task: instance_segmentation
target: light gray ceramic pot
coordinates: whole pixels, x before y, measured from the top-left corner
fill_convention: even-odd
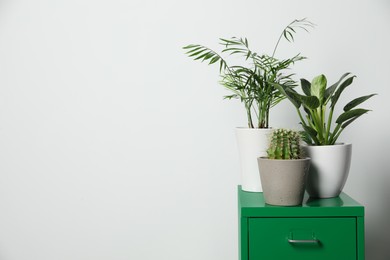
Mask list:
[[[306,182],[306,189],[310,196],[310,197],[321,198],[331,198],[339,196],[347,180],[351,162],[352,144],[337,144],[333,145],[311,146],[301,146],[305,155],[311,158],[311,165]]]
[[[265,157],[258,157],[258,163],[264,198],[266,203],[271,205],[286,206],[294,206],[302,204],[304,193],[306,176],[310,166],[310,158],[290,160],[283,160],[269,159]]]

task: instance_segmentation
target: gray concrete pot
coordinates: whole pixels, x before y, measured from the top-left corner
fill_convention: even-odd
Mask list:
[[[305,179],[310,166],[310,158],[291,160],[283,160],[269,159],[265,157],[258,157],[258,163],[264,198],[266,203],[271,205],[288,206],[293,206],[302,204],[305,187]]]

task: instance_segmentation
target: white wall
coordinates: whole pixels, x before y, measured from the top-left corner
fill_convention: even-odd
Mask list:
[[[389,132],[385,125],[389,118],[390,102],[386,101],[390,93],[388,80],[390,53],[390,4],[389,0],[343,1],[330,0],[326,1],[249,1],[191,1],[169,0],[162,1],[120,0],[103,1],[81,0],[0,0],[0,260],[144,259],[229,260],[237,259],[237,229],[236,186],[239,182],[239,168],[233,127],[245,125],[245,115],[240,103],[221,100],[226,91],[218,85],[218,69],[194,62],[185,56],[181,47],[190,43],[200,43],[217,49],[218,37],[245,36],[258,52],[271,52],[280,31],[293,19],[307,17],[319,26],[309,34],[299,33],[294,44],[282,43],[279,55],[286,56],[300,52],[310,58],[294,67],[298,77],[310,78],[324,72],[332,82],[347,70],[359,75],[353,87],[345,93],[344,101],[373,92],[380,94],[365,105],[373,110],[344,133],[341,140],[354,143],[353,164],[345,190],[366,206],[366,238],[367,260],[390,260],[390,199],[388,165]],[[290,104],[284,102],[272,112],[271,125],[276,126],[297,126],[298,120]]]

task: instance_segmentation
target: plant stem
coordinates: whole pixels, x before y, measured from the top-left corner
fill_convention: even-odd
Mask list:
[[[248,125],[249,128],[254,128],[252,120],[252,117],[250,109],[251,109],[251,106],[246,103],[245,102],[246,112],[247,110]]]
[[[323,133],[321,125],[321,119],[319,118],[320,116],[318,112],[321,112],[316,109],[314,111],[313,109],[311,113],[312,115],[312,127],[317,130],[318,135],[318,139],[322,144],[323,142]]]
[[[341,126],[339,123],[331,135],[330,140],[329,138],[329,143],[332,144],[334,144],[337,139],[336,137],[337,137],[341,134],[339,133],[338,133],[341,127]]]
[[[329,137],[331,124],[333,115],[334,108],[332,107],[330,110],[329,117],[328,115],[328,120],[326,132],[326,139],[329,143],[330,139],[329,141],[330,138]]]
[[[288,27],[296,22],[295,20],[291,22],[284,28],[284,29],[280,35],[276,44],[273,52],[272,57],[273,58],[276,52],[278,46],[285,32]]]
[[[299,108],[296,108],[297,111],[300,118],[302,124],[306,126],[308,125],[306,123],[302,116],[301,112],[300,112]]]
[[[342,127],[340,130],[336,135],[333,140],[331,144],[334,145],[336,141],[344,129]]]
[[[269,126],[269,118],[270,104],[267,105],[266,114],[266,126],[264,127],[268,128]]]

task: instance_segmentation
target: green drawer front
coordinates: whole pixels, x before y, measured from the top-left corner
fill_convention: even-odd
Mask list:
[[[249,260],[281,260],[285,259],[294,260],[356,260],[356,218],[349,218],[249,218]]]

